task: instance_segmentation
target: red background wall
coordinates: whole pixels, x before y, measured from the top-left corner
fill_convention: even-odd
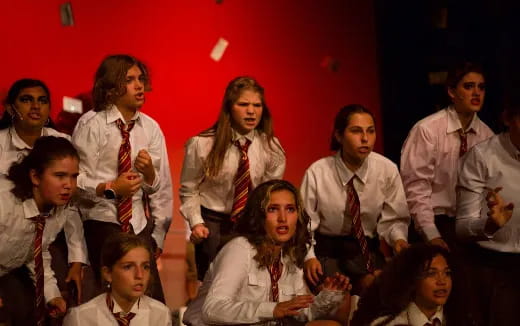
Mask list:
[[[335,113],[345,104],[361,103],[373,110],[378,118],[378,131],[382,136],[376,55],[376,43],[372,1],[348,0],[224,0],[220,5],[211,0],[162,0],[150,1],[122,0],[71,0],[75,22],[74,27],[61,27],[58,0],[5,0],[0,2],[0,29],[2,33],[0,96],[5,97],[8,88],[16,79],[27,77],[43,79],[52,90],[53,118],[61,111],[62,96],[74,96],[90,92],[94,72],[104,56],[117,53],[129,53],[145,61],[151,69],[153,92],[149,93],[143,111],[159,121],[167,140],[176,198],[174,228],[183,228],[178,212],[177,192],[183,155],[183,144],[191,136],[212,124],[216,119],[225,87],[233,77],[245,74],[256,77],[266,90],[266,98],[274,118],[275,131],[286,151],[287,157],[286,178],[298,185],[306,168],[315,160],[328,154],[328,143]],[[209,54],[219,37],[224,37],[230,43],[220,63],[210,59]],[[320,65],[325,56],[331,56],[340,61],[339,71],[333,73]],[[380,138],[375,149],[382,149]]]

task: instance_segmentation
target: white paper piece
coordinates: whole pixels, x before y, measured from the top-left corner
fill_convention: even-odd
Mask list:
[[[82,101],[78,99],[70,97],[64,96],[63,99],[63,109],[65,112],[82,114],[83,112]]]
[[[220,61],[229,43],[228,41],[221,37],[217,42],[212,51],[210,55],[211,58],[215,61]]]

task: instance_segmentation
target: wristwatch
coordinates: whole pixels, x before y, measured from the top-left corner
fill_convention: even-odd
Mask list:
[[[108,199],[115,199],[116,197],[116,193],[112,188],[112,182],[107,182],[105,185],[105,189],[103,193],[105,198]]]

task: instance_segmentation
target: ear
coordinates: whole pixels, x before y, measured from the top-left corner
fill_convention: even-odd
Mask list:
[[[107,266],[103,266],[101,270],[101,272],[103,279],[109,283],[112,283],[111,271],[110,270]]]
[[[453,88],[449,87],[448,86],[447,91],[449,96],[452,101],[454,101],[452,100],[456,97],[455,90]]]
[[[342,135],[337,131],[339,130],[336,130],[335,129],[334,134],[336,140],[339,144],[343,144],[343,139]]]
[[[41,180],[39,175],[38,174],[35,169],[30,169],[29,174],[31,181],[34,187],[35,186],[39,186]]]
[[[17,116],[16,115],[16,114],[13,104],[8,104],[5,106],[5,110],[13,117]]]

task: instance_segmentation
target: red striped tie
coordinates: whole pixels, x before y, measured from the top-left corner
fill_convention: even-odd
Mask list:
[[[272,301],[277,303],[279,299],[279,295],[278,282],[281,277],[282,273],[283,265],[281,262],[281,260],[279,256],[269,267],[268,269],[270,274],[271,282],[271,291]]]
[[[118,324],[118,326],[126,326],[130,325],[130,321],[134,318],[136,314],[131,312],[130,311],[127,315],[126,313],[124,316],[122,312],[116,313],[113,312],[114,306],[113,300],[112,299],[109,292],[108,294],[107,292],[106,301],[108,308],[113,315],[116,320]]]
[[[362,254],[366,261],[366,266],[367,270],[371,273],[373,272],[373,265],[368,246],[364,233],[362,226],[360,214],[360,203],[358,195],[354,187],[353,181],[355,177],[352,177],[347,185],[347,207],[346,214],[348,210],[348,212],[352,218],[352,232],[357,240],[361,249]]]
[[[459,157],[463,156],[467,151],[468,150],[467,137],[467,133],[466,133],[461,129],[458,130],[459,133],[461,144],[460,146]]]
[[[130,136],[130,132],[135,124],[134,120],[130,121],[126,127],[121,119],[118,119],[116,122],[118,128],[120,129],[122,137],[122,142],[119,150],[118,157],[118,176],[125,172],[129,172],[131,169],[131,146],[129,138]],[[123,198],[118,201],[118,221],[120,222],[122,231],[127,233],[130,232],[130,221],[132,217],[132,198],[130,195],[129,197]]]
[[[231,221],[236,222],[247,201],[249,192],[252,188],[252,184],[250,175],[248,153],[248,149],[252,141],[246,138],[246,141],[244,145],[240,145],[239,140],[235,141],[234,145],[238,147],[241,153],[238,169],[234,181],[234,186],[235,186],[232,210],[231,215]]]
[[[35,298],[36,310],[37,326],[43,326],[45,321],[45,315],[46,313],[44,295],[44,272],[43,268],[42,245],[43,233],[45,225],[46,219],[49,215],[42,214],[31,218],[35,224],[34,251],[35,273]]]

